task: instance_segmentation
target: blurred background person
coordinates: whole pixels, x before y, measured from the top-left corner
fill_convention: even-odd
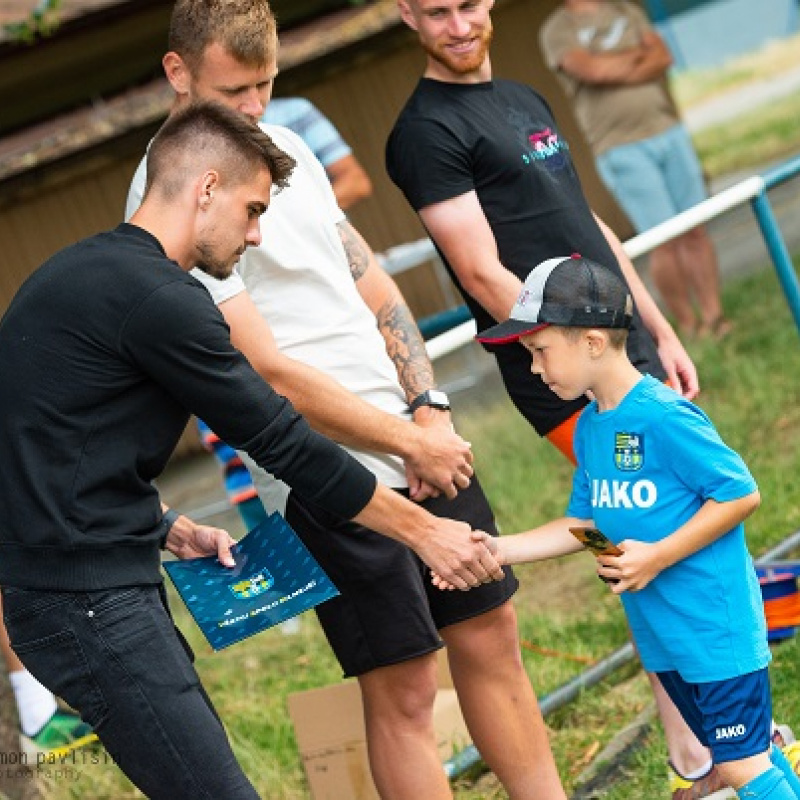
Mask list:
[[[287,127],[300,136],[324,167],[340,208],[346,211],[358,202],[371,196],[373,189],[369,176],[332,122],[306,98],[271,98],[261,120],[266,123]]]
[[[708,198],[701,165],[667,84],[667,73],[672,63],[671,53],[640,7],[626,0],[566,0],[545,20],[539,35],[545,63],[554,71],[569,98],[573,100],[576,117],[593,151],[600,176],[639,234]],[[652,250],[649,260],[652,279],[667,310],[675,322],[682,337],[703,336],[723,337],[730,331],[731,323],[725,318],[720,297],[719,269],[714,246],[705,228],[699,226]]]

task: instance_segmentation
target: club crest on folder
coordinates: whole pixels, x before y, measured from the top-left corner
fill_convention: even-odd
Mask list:
[[[237,599],[249,599],[257,596],[268,590],[274,583],[273,577],[265,570],[258,574],[249,578],[237,582],[229,586],[230,590]]]
[[[327,575],[281,515],[273,513],[270,517],[248,533],[230,549],[235,562],[234,568],[222,565],[216,556],[187,559],[165,560],[162,566],[214,651],[222,649],[306,611],[338,595],[338,591]]]

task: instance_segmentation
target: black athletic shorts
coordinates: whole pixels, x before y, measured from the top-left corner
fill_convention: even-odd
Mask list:
[[[316,607],[316,612],[330,644],[347,677],[360,675],[376,668],[404,661],[439,649],[443,645],[437,629],[469,619],[504,604],[514,593],[519,583],[509,567],[504,567],[506,577],[501,581],[484,584],[466,591],[441,591],[431,584],[430,571],[411,549],[390,538],[322,510],[291,492],[287,503],[286,518],[342,594]],[[460,491],[455,499],[432,498],[421,504],[432,514],[469,523],[472,527],[497,536],[493,513],[477,479],[473,478],[468,489]]]

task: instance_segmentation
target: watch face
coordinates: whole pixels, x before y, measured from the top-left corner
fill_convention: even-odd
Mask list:
[[[427,390],[417,397],[411,404],[410,408],[413,411],[423,406],[427,406],[442,410],[450,410],[450,405],[448,396],[442,391],[438,390]]]

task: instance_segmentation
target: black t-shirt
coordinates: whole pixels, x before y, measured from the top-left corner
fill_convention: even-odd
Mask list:
[[[617,261],[588,206],[565,139],[561,136],[547,102],[530,87],[511,81],[498,80],[477,84],[458,84],[422,79],[401,113],[387,142],[386,161],[388,173],[416,211],[475,190],[495,237],[502,264],[523,281],[538,263],[550,258],[578,253],[622,273]],[[511,399],[542,436],[584,405],[584,398],[567,403],[556,396],[530,370],[530,357],[521,345],[487,347],[495,354]],[[666,377],[653,340],[636,311],[627,349],[634,365],[662,380]],[[477,322],[480,331],[497,322],[464,289],[442,254],[444,261]]]

